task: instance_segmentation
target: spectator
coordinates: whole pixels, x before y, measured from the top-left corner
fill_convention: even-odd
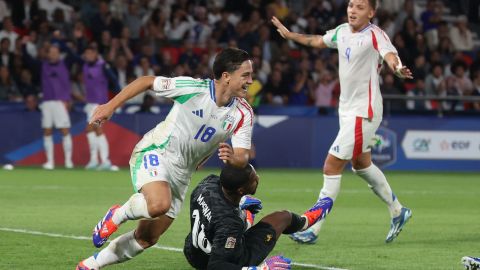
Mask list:
[[[0,66],[0,100],[5,101],[20,101],[21,97],[17,87],[13,79],[10,74],[8,68],[4,66]]]
[[[212,34],[214,39],[218,41],[218,43],[222,45],[226,45],[227,44],[229,40],[234,38],[236,33],[234,25],[229,21],[229,18],[230,14],[227,10],[223,10],[221,14],[221,19],[215,23],[214,28],[214,30]]]
[[[469,52],[473,51],[474,47],[472,32],[468,29],[467,24],[468,23],[467,18],[464,14],[458,17],[456,25],[450,29],[450,39],[453,44],[453,49],[456,51],[460,51]]]
[[[293,83],[290,89],[291,89],[288,100],[288,104],[293,105],[297,105],[304,106],[308,104],[309,98],[309,82],[310,84],[309,74],[308,70],[302,69],[296,71]],[[302,66],[304,62],[308,63],[308,60],[302,61]]]
[[[406,103],[406,108],[409,110],[414,110],[418,111],[431,110],[431,105],[429,101],[425,100],[407,100]],[[408,91],[407,96],[412,97],[421,97],[425,96],[425,83],[424,78],[418,76],[415,80],[415,88]]]
[[[12,19],[15,26],[21,28],[30,28],[35,21],[39,19],[39,13],[38,2],[34,0],[18,0],[16,1],[12,1]]]
[[[7,67],[11,72],[13,69],[13,60],[15,56],[13,52],[10,51],[10,39],[6,37],[5,37],[0,40],[0,65]]]
[[[207,11],[205,7],[201,6],[198,6],[194,9],[196,21],[192,25],[190,29],[189,38],[197,47],[204,48],[206,47],[207,40],[211,37],[212,32],[212,28],[208,22]]]
[[[326,114],[328,109],[328,108],[332,107],[332,97],[333,91],[338,81],[333,75],[331,71],[325,69],[320,75],[318,84],[314,88],[312,92],[312,96],[314,101],[314,105],[318,108],[320,114]]]
[[[478,71],[476,71],[473,76],[473,89],[472,96],[479,97],[480,97],[480,70]],[[477,101],[473,103],[473,106],[475,110],[480,111],[480,101]]]
[[[21,72],[21,76],[20,80],[18,84],[18,88],[21,95],[25,97],[31,95],[37,96],[40,92],[40,90],[38,86],[32,82],[32,75],[29,69],[24,68]]]
[[[183,46],[184,50],[181,54],[179,58],[179,64],[183,65],[184,69],[188,71],[187,72],[191,74],[196,69],[200,62],[200,57],[194,53],[194,44],[191,40],[187,39],[186,39]]]
[[[130,77],[134,76],[132,70],[128,64],[128,62],[126,56],[122,54],[120,54],[115,58],[114,65],[112,69],[112,70],[117,78],[119,84],[119,88],[122,89],[128,84],[128,82],[127,78]]]
[[[67,22],[71,21],[72,14],[74,10],[71,6],[65,4],[59,0],[38,0],[38,3],[39,9],[45,10],[47,13],[47,17],[49,21],[52,21],[54,16],[55,10],[60,10],[63,14],[64,17]]]
[[[166,31],[168,39],[172,44],[180,44],[190,30],[192,26],[192,24],[189,19],[186,11],[180,8],[176,8],[173,12],[173,16],[171,16],[169,26]]]
[[[38,104],[38,96],[33,94],[29,94],[24,97],[25,110],[28,112],[40,112],[40,110]]]
[[[452,96],[466,96],[470,95],[473,91],[473,84],[466,74],[466,63],[459,61],[452,64],[451,69],[452,75],[446,79],[446,83],[447,95]],[[462,104],[458,102],[452,102],[450,109],[453,110],[465,110]]]
[[[395,77],[391,72],[387,72],[384,76],[383,79],[383,83],[381,87],[382,94],[385,95],[402,95],[406,94],[401,90],[401,88],[397,82],[396,83]],[[394,99],[390,100],[384,97],[385,102],[384,100],[385,105],[384,110],[388,112],[393,111],[401,111],[405,110],[405,102],[402,100]]]
[[[288,100],[289,90],[287,86],[282,82],[282,74],[280,70],[274,70],[270,75],[270,77],[267,83],[264,87],[264,103],[268,104],[277,105],[284,105],[288,104]]]
[[[262,51],[260,47],[261,46],[256,45],[252,47],[251,55],[254,66],[254,71],[256,72],[257,78],[263,85],[267,82],[269,74],[270,74],[271,70],[270,62],[264,59],[263,58]]]
[[[4,0],[0,0],[0,22],[2,22],[5,17],[10,17],[11,15],[10,9],[8,7]]]
[[[427,75],[425,82],[425,89],[426,95],[440,95],[445,92],[446,88],[445,87],[445,82],[443,66],[441,63],[434,63],[431,68],[431,72]]]
[[[134,44],[136,44],[140,38],[140,31],[142,27],[142,18],[143,14],[140,13],[139,6],[136,2],[132,2],[128,5],[128,9],[124,16],[123,20],[131,35],[131,38]]]
[[[16,40],[19,36],[14,30],[14,26],[10,17],[5,17],[3,21],[3,28],[0,32],[0,40],[3,40],[3,38],[8,38],[10,42],[9,52],[13,52],[15,48],[15,44]]]

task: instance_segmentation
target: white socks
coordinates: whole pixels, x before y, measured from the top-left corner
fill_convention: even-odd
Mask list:
[[[134,236],[134,231],[131,231],[120,236],[115,239],[105,248],[99,252],[96,256],[92,256],[83,261],[86,266],[93,269],[98,269],[111,264],[120,263],[129,260],[139,254],[144,250],[136,240]]]
[[[72,161],[72,139],[70,134],[68,134],[63,136],[63,141],[62,141],[64,153],[65,161],[65,166],[68,167],[73,166]]]
[[[108,142],[106,138],[105,134],[101,134],[103,135],[97,136],[98,149],[100,154],[100,157],[102,164],[110,164],[109,155],[109,147]]]
[[[376,166],[372,163],[369,167],[364,169],[358,170],[353,170],[354,172],[367,182],[369,186],[377,196],[383,200],[387,205],[390,212],[392,218],[396,217],[400,214],[402,206],[396,197],[393,193],[387,181],[385,176],[381,170]]]
[[[112,221],[117,225],[121,224],[127,220],[134,220],[142,218],[151,218],[148,212],[147,203],[143,194],[141,193],[134,193],[124,205],[117,209],[112,217]]]
[[[54,147],[52,134],[48,136],[44,136],[43,138],[44,146],[46,153],[47,163],[54,165]]]
[[[329,197],[334,201],[335,201],[339,193],[341,184],[341,175],[325,175],[324,173],[324,183],[319,195],[319,199],[323,199],[324,198]],[[326,219],[322,219],[310,227],[315,235],[318,235],[325,220]]]
[[[98,159],[97,155],[98,149],[97,135],[92,131],[87,133],[87,138],[89,145],[90,155],[90,159],[89,164],[98,164]]]

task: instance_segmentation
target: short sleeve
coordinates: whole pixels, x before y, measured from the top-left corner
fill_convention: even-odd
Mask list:
[[[377,27],[371,30],[372,35],[372,39],[375,47],[375,40],[377,44],[376,50],[377,49],[380,55],[384,58],[386,54],[391,53],[393,53],[398,54],[396,49],[385,32]]]
[[[174,99],[181,96],[190,95],[202,92],[208,90],[209,86],[210,80],[199,79],[195,79],[190,77],[175,77],[171,78],[167,77],[159,76],[154,79],[153,85],[153,90],[157,96],[160,96]]]
[[[241,118],[236,128],[235,129],[231,139],[233,148],[238,148],[251,149],[251,142],[253,127],[254,120],[253,111],[249,105],[244,100],[237,105],[241,115]]]
[[[344,24],[338,26],[334,29],[330,30],[329,29],[323,37],[323,40],[327,47],[332,48],[337,48],[337,41],[340,30],[346,25]]]

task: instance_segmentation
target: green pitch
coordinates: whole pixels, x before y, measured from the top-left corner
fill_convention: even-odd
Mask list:
[[[360,178],[348,173],[343,176],[342,190],[324,227],[316,245],[299,245],[282,236],[273,254],[282,254],[293,259],[297,264],[292,269],[423,269],[461,269],[460,258],[465,255],[480,256],[480,174],[460,173],[443,173],[387,172],[390,183],[401,202],[413,210],[413,217],[396,240],[390,244],[385,244],[384,240],[389,227],[389,215],[387,209]],[[66,170],[46,171],[38,169],[17,169],[10,171],[0,171],[0,269],[74,269],[77,262],[96,251],[89,239],[93,227],[112,204],[124,202],[132,193],[128,170],[113,172],[95,172],[80,170]],[[256,195],[264,202],[264,210],[257,216],[257,220],[267,213],[276,210],[287,209],[301,213],[315,201],[322,184],[322,173],[317,170],[260,170],[260,185]],[[180,251],[155,248],[148,250],[133,260],[121,265],[112,266],[108,269],[191,269]],[[158,243],[164,247],[182,248],[184,239],[188,232],[189,224],[187,199],[180,216]],[[203,170],[195,174],[190,190],[203,176],[216,171]],[[120,233],[132,229],[136,222],[130,221],[120,228]]]

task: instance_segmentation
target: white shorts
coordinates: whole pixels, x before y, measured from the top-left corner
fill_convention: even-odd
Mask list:
[[[136,192],[138,192],[145,184],[156,181],[164,181],[169,183],[172,197],[171,206],[166,215],[174,219],[180,212],[187,190],[193,172],[182,170],[171,164],[166,157],[165,150],[158,148],[148,147],[144,149],[135,149],[131,156],[130,163],[129,161],[132,183]]]
[[[371,147],[372,141],[379,126],[382,120],[380,119],[374,119],[370,120],[366,118],[350,116],[339,116],[340,129],[335,140],[331,146],[331,147],[328,153],[342,160],[351,160],[360,154],[365,152],[369,152]]]
[[[65,103],[62,101],[51,100],[49,101],[44,101],[41,106],[42,118],[42,128],[70,128],[71,126],[69,114],[66,107]]]
[[[91,118],[95,109],[100,105],[96,103],[87,103],[84,107],[84,112],[85,112],[87,117],[86,120],[88,123]]]

